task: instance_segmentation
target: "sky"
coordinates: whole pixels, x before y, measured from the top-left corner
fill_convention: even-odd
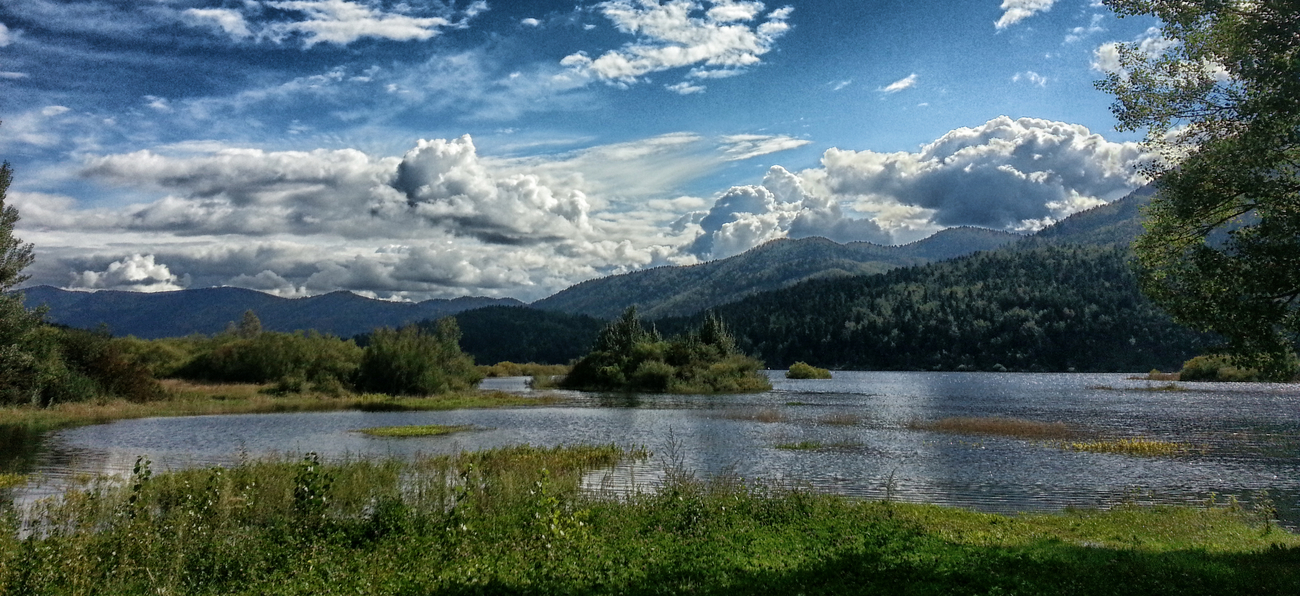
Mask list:
[[[36,246],[28,285],[144,291],[235,285],[294,298],[342,290],[383,299],[415,301],[471,295],[536,300],[588,279],[665,265],[687,265],[731,256],[776,238],[823,236],[839,242],[909,243],[956,225],[1030,233],[1072,213],[1120,198],[1145,182],[1136,169],[1146,158],[1137,132],[1116,132],[1110,98],[1092,85],[1116,66],[1117,41],[1161,49],[1156,20],[1117,17],[1095,0],[840,0],[778,2],[659,0],[580,2],[464,0],[0,0],[0,155],[15,171],[6,201],[19,209],[18,236]]]

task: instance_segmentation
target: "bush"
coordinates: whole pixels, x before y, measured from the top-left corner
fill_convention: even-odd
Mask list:
[[[1242,369],[1233,365],[1230,357],[1225,355],[1212,354],[1198,356],[1185,362],[1179,376],[1179,380],[1186,381],[1221,381],[1250,382],[1264,380],[1258,371],[1251,369]]]
[[[793,379],[829,379],[833,377],[828,369],[815,367],[801,361],[793,363],[786,374],[786,378]]]
[[[395,395],[427,395],[471,388],[483,378],[474,366],[472,358],[462,352],[459,347],[460,330],[454,318],[438,320],[436,332],[430,334],[414,324],[397,329],[381,328],[372,334],[363,355],[357,377],[357,386],[360,390]]]
[[[602,330],[592,351],[577,362],[562,384],[569,389],[687,393],[730,393],[770,389],[770,383],[759,372],[761,362],[738,353],[734,340],[719,319],[710,314],[699,329],[665,342],[655,330],[646,330],[641,324],[633,307]]]
[[[219,336],[211,347],[177,372],[182,378],[218,382],[275,383],[294,384],[292,380],[297,379],[300,386],[303,382],[324,385],[333,385],[350,383],[362,361],[362,350],[352,341],[312,331],[291,333],[261,332],[246,338],[230,334]]]

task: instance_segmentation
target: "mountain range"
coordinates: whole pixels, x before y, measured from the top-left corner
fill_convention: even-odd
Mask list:
[[[691,266],[663,267],[586,281],[530,305],[539,311],[610,319],[634,304],[644,319],[680,318],[767,292],[793,287],[810,281],[869,276],[900,268],[912,268],[990,250],[1017,251],[1040,244],[1127,245],[1140,230],[1138,211],[1152,193],[1147,187],[1117,201],[1075,214],[1029,237],[973,227],[951,228],[909,245],[887,246],[865,243],[839,244],[824,238],[778,239],[729,258]],[[219,333],[250,308],[258,315],[265,329],[279,331],[310,329],[346,337],[378,328],[443,317],[489,306],[524,307],[520,300],[474,297],[407,303],[374,300],[343,291],[306,298],[288,299],[246,289],[227,287],[148,293],[112,291],[77,292],[39,285],[23,290],[28,307],[48,306],[47,320],[72,327],[93,328],[103,324],[113,334],[148,338]],[[593,325],[587,320],[553,317],[556,330],[573,324],[588,332]],[[506,320],[498,313],[489,319],[498,322]],[[532,325],[540,315],[528,313]],[[506,312],[523,313],[529,309],[514,309]]]
[[[313,330],[342,337],[348,337],[385,326],[395,326],[443,317],[488,306],[524,306],[519,300],[473,297],[408,303],[377,300],[342,291],[304,298],[290,299],[241,288],[221,287],[150,293],[115,291],[82,292],[62,290],[48,285],[23,289],[27,307],[48,306],[47,321],[72,327],[95,328],[102,324],[114,335],[129,335],[149,339],[221,332],[232,322],[238,322],[246,310],[254,310],[265,329],[275,331]]]

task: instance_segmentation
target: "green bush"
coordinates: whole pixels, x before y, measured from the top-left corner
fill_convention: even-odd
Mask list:
[[[202,353],[178,371],[178,376],[189,379],[218,382],[276,383],[298,379],[304,382],[328,385],[351,382],[362,361],[362,350],[352,341],[311,331],[291,333],[261,332],[251,337],[228,334],[220,336],[209,350]]]
[[[482,375],[476,368],[471,357],[463,353],[459,347],[460,330],[454,318],[446,318],[438,321],[436,331],[430,333],[415,325],[408,325],[400,329],[382,328],[372,334],[362,356],[356,383],[359,390],[396,395],[427,395],[471,388],[482,379]]]
[[[1211,354],[1198,356],[1185,362],[1179,374],[1179,380],[1186,381],[1213,381],[1252,382],[1266,380],[1256,369],[1244,369],[1234,366],[1230,357],[1226,355]],[[1293,361],[1291,376],[1295,376],[1296,365]]]
[[[793,379],[830,379],[832,376],[829,370],[812,366],[802,361],[798,361],[791,365],[786,374],[786,378]]]
[[[593,350],[577,362],[562,384],[569,389],[687,393],[732,393],[770,389],[770,383],[759,371],[761,362],[738,353],[734,340],[720,320],[710,314],[699,329],[665,342],[655,330],[646,330],[641,324],[633,307],[601,331]]]

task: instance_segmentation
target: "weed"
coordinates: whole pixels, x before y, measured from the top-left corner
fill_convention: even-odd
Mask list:
[[[753,409],[736,409],[725,411],[719,417],[735,420],[746,420],[768,423],[785,422],[785,416],[780,410],[773,408],[755,408]]]
[[[1152,456],[1159,456],[1180,455],[1188,452],[1192,449],[1186,445],[1170,442],[1139,438],[1120,438],[1088,441],[1064,442],[1060,444],[1063,449],[1075,451],[1082,451],[1102,453],[1116,453],[1129,455]]]
[[[854,426],[860,424],[862,418],[858,414],[846,412],[838,412],[823,416],[819,419],[819,423],[826,425],[845,426]]]

